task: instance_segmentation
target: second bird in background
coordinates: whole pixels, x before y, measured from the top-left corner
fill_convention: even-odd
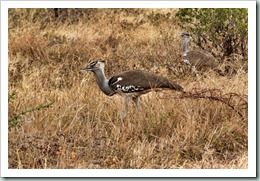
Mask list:
[[[212,54],[207,51],[203,50],[189,50],[189,48],[190,34],[186,33],[183,33],[179,36],[181,36],[183,43],[183,62],[195,68],[195,70],[202,71],[206,70],[207,69],[214,69],[218,67],[219,66],[219,62],[217,60]]]

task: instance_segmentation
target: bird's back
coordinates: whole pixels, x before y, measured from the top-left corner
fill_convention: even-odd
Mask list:
[[[218,65],[218,63],[214,56],[208,52],[203,50],[192,50],[191,52],[190,50],[184,58],[188,60],[191,64],[191,65],[195,66],[198,70],[201,69],[205,67],[210,68],[216,68]]]
[[[109,81],[109,85],[113,90],[117,91],[121,91],[125,93],[134,92],[140,92],[155,88],[164,88],[173,89],[178,91],[182,91],[183,89],[180,85],[165,78],[157,76],[155,74],[144,71],[138,70],[130,70],[132,71],[127,71],[112,77]]]

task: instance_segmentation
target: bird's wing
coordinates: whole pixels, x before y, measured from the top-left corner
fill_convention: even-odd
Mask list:
[[[213,55],[206,51],[202,50],[193,50],[189,52],[188,52],[186,57],[185,58],[193,65],[197,67],[202,67],[204,66],[214,68],[218,65],[216,60]]]
[[[120,74],[112,77],[109,81],[109,86],[110,86],[112,90],[118,91],[118,90],[126,93],[131,92],[136,92],[143,91],[154,88],[166,88],[173,89],[181,91],[182,87],[175,83],[168,80],[168,79],[154,75],[154,74],[145,71],[135,70],[130,70],[132,71],[127,71]]]

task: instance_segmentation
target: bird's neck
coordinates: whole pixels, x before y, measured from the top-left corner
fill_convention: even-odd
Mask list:
[[[183,41],[183,56],[186,56],[189,51],[189,38],[185,38]]]
[[[110,96],[114,94],[114,91],[110,88],[108,84],[109,80],[106,77],[104,73],[104,70],[98,70],[94,71],[96,78],[97,83],[99,87],[102,91],[104,94],[105,92],[105,94]]]

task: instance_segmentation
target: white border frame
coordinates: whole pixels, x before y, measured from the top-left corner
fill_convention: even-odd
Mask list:
[[[256,2],[254,1],[119,1],[121,2],[115,1],[1,1],[1,176],[4,177],[83,177],[256,177]],[[80,8],[84,7],[88,8],[92,7],[93,8],[248,8],[248,30],[249,28],[248,37],[248,57],[249,61],[248,82],[249,88],[248,99],[249,103],[248,142],[248,169],[163,169],[44,169],[46,170],[40,169],[8,169],[8,86],[8,8],[55,8],[53,7],[64,8]]]

